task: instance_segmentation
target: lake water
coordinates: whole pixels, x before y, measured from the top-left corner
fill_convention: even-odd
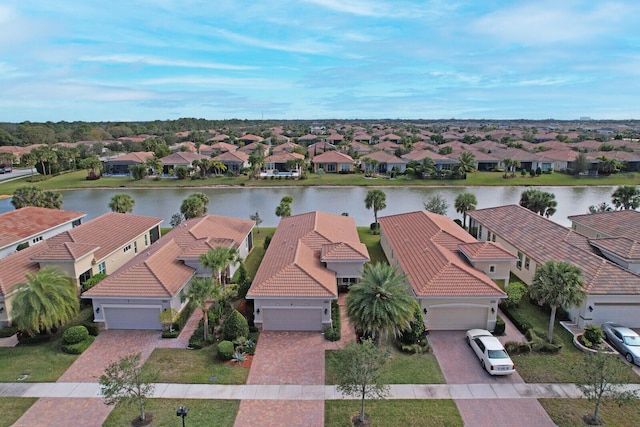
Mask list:
[[[373,222],[373,211],[365,209],[364,200],[369,187],[331,187],[249,188],[233,187],[235,188],[165,189],[114,189],[104,190],[90,189],[62,191],[64,209],[88,213],[86,221],[109,211],[108,204],[113,194],[126,193],[135,199],[134,214],[162,217],[165,221],[164,226],[168,226],[172,214],[179,212],[182,201],[191,193],[203,191],[209,198],[208,213],[248,219],[250,215],[258,211],[263,221],[262,226],[276,226],[280,220],[275,215],[275,210],[281,198],[286,195],[293,196],[292,213],[297,214],[315,210],[339,214],[346,212],[355,219],[357,225],[366,226]],[[455,212],[454,201],[457,195],[468,191],[477,197],[478,209],[509,204],[517,204],[525,187],[505,187],[408,187],[404,188],[394,187],[382,188],[386,195],[386,209],[379,211],[379,216],[422,210],[424,201],[439,193],[449,203],[448,216],[462,219],[461,215]],[[616,187],[604,186],[600,187],[535,187],[541,190],[554,193],[558,202],[557,211],[550,219],[565,226],[570,226],[567,216],[588,213],[588,206],[604,202],[611,203],[611,195]],[[14,209],[9,199],[0,200],[0,213]]]

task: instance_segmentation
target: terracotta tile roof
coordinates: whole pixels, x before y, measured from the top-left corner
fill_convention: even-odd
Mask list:
[[[248,297],[316,297],[333,298],[337,297],[337,286],[335,273],[323,267],[320,260],[320,256],[323,246],[338,243],[350,243],[358,256],[358,260],[362,259],[362,250],[368,258],[368,252],[361,245],[353,218],[321,212],[312,212],[304,214],[288,217],[282,219],[273,237],[248,293]]]
[[[272,147],[272,152],[275,153],[283,151],[288,151],[290,152],[297,148],[298,148],[302,147],[298,144],[293,143],[293,142],[288,141],[276,146]]]
[[[149,159],[154,157],[154,152],[132,152],[109,160],[109,163],[128,163],[126,162],[133,163],[145,163]]]
[[[402,158],[408,161],[414,160],[420,162],[424,160],[425,158],[429,158],[433,160],[437,163],[443,163],[450,164],[457,163],[457,161],[427,149],[423,150],[414,150],[409,153],[403,155]]]
[[[609,238],[589,239],[589,243],[602,251],[607,251],[621,257],[626,260],[640,260],[640,242],[624,237],[615,237],[613,238]]]
[[[322,262],[330,261],[351,260],[357,260],[357,259],[369,261],[370,259],[365,245],[359,242],[340,242],[336,243],[326,244],[322,246],[320,258]]]
[[[568,219],[577,224],[596,230],[607,237],[626,237],[634,240],[640,242],[640,212],[633,210],[620,210],[615,211],[569,216]]]
[[[398,147],[399,149],[400,145],[390,140],[386,140],[384,141],[374,145],[373,147],[376,149],[382,150],[395,151]]]
[[[348,163],[352,164],[354,161],[354,159],[348,155],[335,150],[331,150],[318,155],[313,158],[313,163]]]
[[[230,139],[230,137],[228,135],[224,134],[219,134],[214,136],[209,140],[211,141],[215,141],[222,142]]]
[[[212,215],[207,215],[191,219],[182,223],[93,288],[82,295],[87,297],[106,296],[135,297],[173,297],[193,276],[197,270],[184,264],[184,259],[197,259],[200,255],[216,247],[239,247],[255,225],[255,221]]]
[[[217,142],[217,143],[210,145],[212,146],[207,146],[205,145],[201,146],[201,151],[214,152],[222,153],[225,152],[233,152],[237,150],[238,148],[236,145],[224,142]]]
[[[285,151],[279,152],[269,156],[264,159],[264,163],[284,163],[290,161],[300,160],[304,159],[304,155],[297,153],[291,153]]]
[[[597,251],[589,243],[588,239],[573,231],[518,205],[509,205],[499,207],[483,209],[468,212],[469,217],[481,224],[506,242],[531,258],[539,264],[552,260],[563,260],[572,263],[582,269],[586,289],[590,294],[640,294],[640,276],[624,269],[598,255]]]
[[[87,214],[80,212],[34,207],[26,207],[0,214],[0,248],[4,247],[40,234],[58,226],[84,218]]]
[[[394,155],[388,153],[384,151],[377,151],[367,155],[360,158],[362,162],[365,159],[369,159],[376,160],[381,163],[385,163],[400,164],[407,163],[406,160],[400,158]]]
[[[188,152],[176,152],[164,157],[160,159],[163,165],[191,165],[194,160],[200,160],[209,158],[208,156],[196,153]]]
[[[40,243],[10,255],[0,260],[0,295],[8,295],[18,284],[23,283],[27,272],[35,273],[39,272],[39,263],[32,260],[43,260],[64,261],[76,259],[82,255],[93,252],[96,260],[102,259],[146,231],[161,223],[162,219],[129,214],[122,214],[110,212],[79,226],[55,236]]]
[[[268,147],[268,146],[259,142],[253,142],[248,144],[247,144],[237,149],[239,150],[236,151],[246,152],[244,153],[250,154],[255,150],[260,149],[258,148],[262,147],[263,152],[267,153]]]
[[[424,211],[419,211],[379,218],[382,232],[392,248],[402,270],[407,276],[410,284],[418,297],[435,296],[481,296],[504,297],[504,292],[484,273],[472,267],[458,251],[458,245],[477,242],[474,238],[449,218]]]
[[[517,257],[512,254],[501,245],[494,243],[496,242],[482,241],[467,243],[458,245],[459,250],[470,260],[517,260]]]
[[[262,137],[251,134],[247,134],[238,138],[239,140],[244,141],[257,142],[265,140]]]
[[[213,156],[213,160],[224,162],[237,162],[242,163],[247,162],[250,154],[240,151],[227,151],[229,152],[224,152],[214,157]]]

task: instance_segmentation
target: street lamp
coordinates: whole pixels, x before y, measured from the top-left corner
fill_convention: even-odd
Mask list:
[[[187,406],[179,406],[178,410],[177,408],[176,414],[178,417],[182,417],[182,426],[185,427],[185,419],[187,416],[189,409]]]

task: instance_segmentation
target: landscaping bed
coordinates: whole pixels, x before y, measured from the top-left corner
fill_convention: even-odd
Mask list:
[[[586,425],[583,421],[583,415],[593,414],[595,403],[584,399],[538,399],[542,406],[552,419],[554,423],[560,427],[579,426]],[[633,404],[620,407],[619,405],[611,401],[603,400],[600,407],[599,418],[603,419],[606,426],[636,426],[640,425],[640,412]]]
[[[371,417],[372,426],[411,426],[415,427],[430,426],[463,426],[463,421],[453,400],[366,400],[365,405],[365,413]],[[325,405],[325,427],[351,427],[351,417],[360,413],[360,400],[326,400]]]

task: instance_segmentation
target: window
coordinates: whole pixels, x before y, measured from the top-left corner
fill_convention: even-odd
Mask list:
[[[496,236],[494,232],[492,235],[492,237],[491,241],[494,242],[496,241]]]
[[[134,241],[134,253],[137,253],[137,241]]]
[[[495,265],[490,265],[489,268],[489,272],[491,273],[495,273],[496,268]]]
[[[572,226],[573,231],[576,231],[577,227],[577,224],[574,223]]]
[[[517,267],[518,269],[522,269],[523,255],[521,252],[518,252],[518,256]]]
[[[106,274],[106,262],[101,262],[98,266],[99,273],[102,274]]]
[[[358,282],[358,278],[354,278],[344,277],[342,278],[340,278],[340,284],[344,286],[349,286],[357,283]]]
[[[529,257],[526,257],[525,260],[525,269],[528,270],[529,270],[530,266],[530,261]]]
[[[489,230],[487,233],[487,241],[491,241],[491,238],[492,234]]]
[[[326,169],[325,171],[331,173],[335,173],[336,171],[336,164],[334,163],[328,163],[325,165]]]
[[[145,246],[148,246],[148,236],[145,232],[144,238],[144,242]]]
[[[479,225],[478,228],[478,235],[477,239],[480,240],[482,240],[482,235],[483,231],[482,229],[482,225]]]
[[[80,225],[81,225],[81,221],[79,218],[78,220],[74,220],[72,223],[72,227],[76,227]]]
[[[79,276],[79,282],[82,287],[86,281],[91,277],[91,270],[87,270]]]
[[[342,172],[348,172],[352,169],[350,167],[351,165],[347,163],[344,163],[340,165],[340,168]]]
[[[125,253],[131,250],[131,244],[128,245],[124,247],[124,251]]]
[[[39,242],[43,240],[43,237],[41,236],[39,236],[37,237],[33,239],[32,238],[32,243],[34,243],[34,244]]]

